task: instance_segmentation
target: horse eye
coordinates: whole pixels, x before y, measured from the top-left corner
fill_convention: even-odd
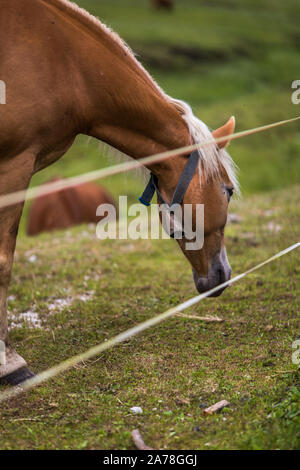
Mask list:
[[[226,189],[228,196],[229,200],[231,198],[234,192],[234,189],[231,187],[227,187]]]

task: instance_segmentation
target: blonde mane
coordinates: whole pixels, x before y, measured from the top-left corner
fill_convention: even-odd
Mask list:
[[[205,176],[209,178],[220,174],[221,167],[223,167],[227,174],[237,193],[241,192],[240,191],[237,175],[237,167],[231,157],[225,149],[219,149],[217,145],[208,145],[204,147],[199,145],[198,150],[200,155],[199,164],[199,172],[203,171]],[[201,144],[201,142],[210,141],[214,140],[213,136],[206,124],[194,115],[190,106],[184,101],[174,99],[166,95],[167,99],[177,108],[186,122],[192,139],[195,144]]]
[[[206,141],[214,140],[212,134],[206,124],[194,115],[190,106],[183,101],[175,99],[167,95],[159,86],[138,60],[137,60],[129,46],[120,38],[120,36],[103,23],[97,18],[76,4],[66,0],[40,0],[48,6],[53,6],[64,12],[67,12],[70,16],[78,21],[88,29],[101,36],[105,33],[119,49],[123,52],[122,56],[124,59],[124,50],[126,53],[126,58],[130,60],[133,66],[136,66],[143,77],[151,87],[177,109],[188,126],[192,141],[197,144]],[[226,172],[236,191],[240,191],[236,171],[237,167],[226,150],[222,149],[218,149],[217,145],[210,145],[203,147],[199,146],[199,152],[200,156],[199,163],[199,171],[206,178],[220,176],[222,166]]]

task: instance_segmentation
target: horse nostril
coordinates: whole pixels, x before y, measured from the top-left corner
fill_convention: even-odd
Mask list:
[[[220,283],[221,285],[224,281],[225,283],[226,278],[225,280],[225,271],[222,269],[218,269],[219,284]]]

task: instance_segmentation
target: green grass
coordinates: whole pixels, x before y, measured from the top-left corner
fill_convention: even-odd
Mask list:
[[[299,254],[294,252],[236,284],[217,299],[207,299],[187,311],[193,315],[218,315],[224,319],[224,323],[205,323],[199,320],[176,317],[156,327],[47,383],[22,397],[12,400],[2,408],[0,422],[0,448],[51,449],[57,448],[133,449],[130,432],[138,427],[148,444],[156,448],[179,449],[295,449],[300,445],[299,424],[299,379],[296,365],[292,364],[292,344],[299,330]],[[37,239],[19,239],[10,294],[15,298],[9,302],[9,309],[18,318],[20,313],[35,308],[42,322],[42,329],[29,329],[28,325],[12,330],[11,338],[18,351],[27,358],[34,371],[41,371],[195,295],[190,269],[173,240],[100,241],[95,238],[95,228],[77,227],[70,231],[44,235]],[[232,202],[232,210],[242,216],[242,223],[227,226],[227,248],[234,275],[241,272],[297,240],[300,196],[299,187],[292,188]],[[203,417],[202,406],[212,404],[222,399],[228,400],[232,405],[215,416]],[[60,298],[72,298],[72,303],[60,311],[49,312],[49,304]],[[129,411],[132,406],[141,406],[144,414],[136,416]],[[83,302],[77,297],[93,290],[94,295]],[[33,253],[37,258],[33,264],[28,261]]]
[[[297,449],[300,443],[299,398],[299,380],[297,366],[292,364],[292,344],[299,334],[299,254],[294,252],[225,290],[221,298],[204,300],[186,313],[193,315],[217,315],[225,319],[221,324],[176,317],[76,368],[27,394],[4,405],[0,414],[0,449],[133,449],[130,431],[139,428],[147,444],[158,449]],[[235,114],[239,130],[298,115],[300,107],[291,104],[291,82],[299,77],[299,1],[217,0],[212,1],[178,0],[174,15],[152,12],[147,1],[121,0],[83,0],[78,3],[103,19],[127,40],[163,88],[171,95],[189,101],[199,116],[213,128],[223,124],[230,115]],[[97,241],[94,227],[80,227],[31,239],[24,236],[27,210],[26,206],[17,247],[8,308],[18,320],[22,312],[35,309],[42,322],[42,329],[30,329],[26,323],[11,331],[12,342],[37,373],[195,295],[190,268],[174,241]],[[299,124],[294,124],[234,142],[229,149],[240,168],[240,177],[244,198],[232,202],[231,211],[242,215],[242,223],[227,226],[227,250],[234,274],[241,272],[299,239],[299,201],[300,139]],[[96,142],[80,135],[66,157],[34,177],[32,184],[36,185],[55,175],[71,176],[110,164]],[[115,176],[102,182],[115,194],[129,194],[129,202],[135,202],[144,185],[134,174]],[[232,404],[218,415],[203,417],[202,406],[212,404],[225,398]],[[67,307],[50,312],[48,306],[57,299],[71,299]],[[131,406],[141,406],[144,414],[136,416],[129,411]],[[83,302],[78,296],[95,292]],[[36,254],[36,262],[30,264],[29,257]]]

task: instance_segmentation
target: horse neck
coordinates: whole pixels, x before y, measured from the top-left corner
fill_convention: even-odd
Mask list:
[[[99,42],[91,41],[88,56],[84,55],[81,63],[84,86],[80,97],[81,105],[88,127],[86,133],[103,141],[135,159],[177,148],[190,144],[191,140],[187,125],[177,109],[159,89],[149,76],[124,49],[122,55],[116,53]],[[173,186],[172,179],[177,179],[184,166],[185,161],[184,157],[177,157],[148,167],[169,185]]]

